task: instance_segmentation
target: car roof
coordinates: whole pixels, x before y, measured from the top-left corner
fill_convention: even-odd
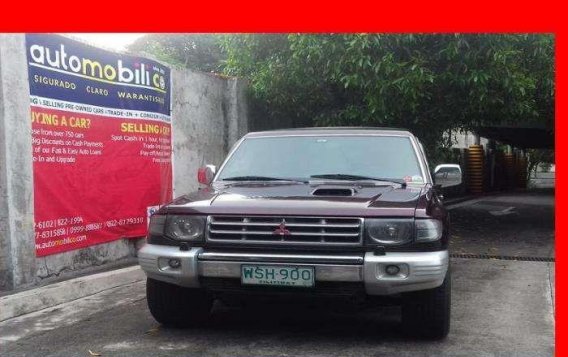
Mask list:
[[[382,135],[380,134],[389,135],[412,136],[414,135],[407,130],[400,128],[372,127],[311,127],[307,128],[300,128],[282,129],[266,131],[251,132],[245,135],[245,138],[282,136],[323,135]]]

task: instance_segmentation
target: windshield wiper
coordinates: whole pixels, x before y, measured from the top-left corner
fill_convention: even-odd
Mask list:
[[[380,181],[399,184],[403,187],[406,187],[407,182],[401,179],[383,178],[370,177],[366,176],[347,174],[319,174],[317,175],[311,175],[310,178],[332,179],[339,180],[359,181],[366,180]]]
[[[296,179],[279,178],[275,177],[259,176],[235,176],[233,177],[229,177],[221,179],[223,181],[276,181],[297,182],[304,182],[306,181],[294,180]]]

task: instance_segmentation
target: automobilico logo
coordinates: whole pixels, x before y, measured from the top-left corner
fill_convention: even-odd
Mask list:
[[[78,76],[110,83],[122,83],[156,90],[162,92],[166,91],[166,79],[164,76],[165,70],[156,65],[150,65],[138,62],[128,66],[119,58],[116,63],[103,63],[102,61],[89,58],[85,58],[73,53],[69,53],[65,45],[60,43],[58,47],[50,47],[38,44],[31,44],[29,47],[29,53],[30,65]]]

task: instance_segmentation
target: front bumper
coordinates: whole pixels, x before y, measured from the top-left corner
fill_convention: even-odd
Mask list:
[[[139,262],[148,277],[186,287],[200,287],[200,278],[227,278],[240,279],[241,264],[296,265],[307,265],[315,267],[315,282],[358,282],[364,284],[365,292],[369,295],[388,295],[412,291],[436,288],[443,283],[449,264],[449,251],[396,253],[387,253],[383,255],[375,255],[371,252],[359,255],[326,255],[270,253],[228,253],[210,252],[200,248],[192,248],[188,251],[181,251],[176,247],[147,244],[139,251]],[[396,265],[401,269],[397,275],[387,275],[385,268],[389,265]],[[173,258],[178,258],[181,262],[181,266],[174,269],[169,266],[168,261]]]

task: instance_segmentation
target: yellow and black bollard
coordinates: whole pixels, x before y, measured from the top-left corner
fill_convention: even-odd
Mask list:
[[[468,152],[468,186],[470,194],[482,194],[484,190],[484,150],[482,145],[470,145]]]

